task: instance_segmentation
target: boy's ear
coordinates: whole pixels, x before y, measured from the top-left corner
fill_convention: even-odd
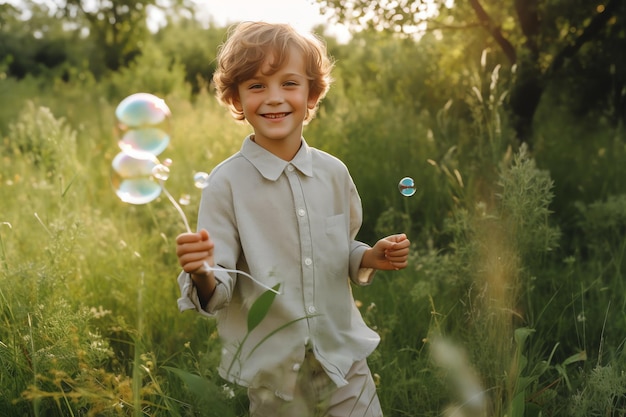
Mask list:
[[[243,112],[243,107],[240,100],[238,96],[237,96],[233,98],[232,103],[233,108],[235,108],[235,110],[239,112]]]
[[[307,101],[307,105],[308,109],[313,109],[317,106],[319,98],[319,95],[310,95]]]

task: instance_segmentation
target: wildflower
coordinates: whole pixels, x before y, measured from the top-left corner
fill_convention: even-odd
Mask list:
[[[235,393],[232,387],[231,387],[226,384],[225,384],[221,386],[227,398],[231,399],[235,397]]]
[[[381,378],[379,374],[378,373],[374,373],[373,376],[374,382],[377,387],[380,386]]]

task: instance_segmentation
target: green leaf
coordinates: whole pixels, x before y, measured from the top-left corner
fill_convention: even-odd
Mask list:
[[[531,334],[535,332],[535,329],[528,328],[526,327],[522,327],[524,328],[519,328],[515,329],[514,334],[514,338],[520,350],[522,349],[524,344],[526,340]]]
[[[230,404],[230,400],[226,398],[223,387],[217,385],[214,381],[179,368],[164,366],[162,368],[175,375],[182,380],[187,387],[189,391],[195,398],[195,406],[204,409],[203,417],[233,417],[235,414]],[[178,413],[174,414],[170,412],[170,415],[179,415]]]
[[[280,286],[280,284],[276,284],[273,288],[276,292],[269,290],[265,291],[252,305],[248,313],[247,321],[248,333],[252,332],[252,330],[258,326],[268,312],[272,304]]]
[[[201,376],[194,374],[188,372],[182,369],[167,366],[163,366],[163,368],[179,377],[187,386],[191,392],[195,395],[199,397],[203,397],[211,393],[217,392],[217,388],[214,383],[207,379]]]
[[[525,399],[525,392],[521,391],[516,394],[513,398],[510,404],[509,409],[509,415],[512,417],[523,417],[524,415],[526,402]]]
[[[587,355],[585,350],[582,351],[577,353],[565,359],[562,364],[564,367],[573,363],[581,361],[586,361],[587,359]]]

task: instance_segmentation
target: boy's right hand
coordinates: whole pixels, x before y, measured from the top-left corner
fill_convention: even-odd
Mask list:
[[[185,272],[192,274],[203,275],[209,274],[210,270],[207,270],[207,266],[213,267],[214,263],[213,256],[214,244],[206,230],[203,229],[196,233],[183,233],[177,236],[176,241],[177,246],[176,253],[180,264]]]

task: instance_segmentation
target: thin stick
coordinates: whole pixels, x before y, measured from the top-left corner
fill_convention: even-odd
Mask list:
[[[243,271],[233,269],[219,268],[212,267],[205,262],[203,266],[205,269],[215,271],[221,270],[222,271],[240,274],[247,277],[262,287],[278,295],[281,293],[263,283],[259,281],[249,274]],[[159,180],[162,190],[169,200],[177,210],[181,217],[188,233],[192,233],[188,221],[184,212],[179,204],[167,190],[164,184],[164,180]]]
[[[180,215],[182,219],[188,233],[192,233],[188,222],[185,214],[181,207],[178,203],[168,191],[165,186],[163,180],[159,180],[162,190],[169,200],[173,205]]]

